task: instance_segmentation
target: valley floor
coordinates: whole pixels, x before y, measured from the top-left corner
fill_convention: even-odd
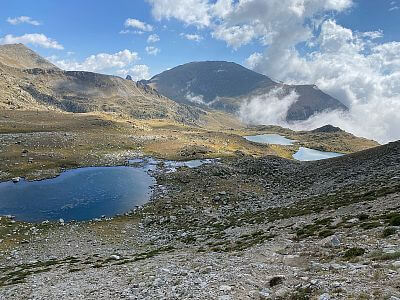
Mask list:
[[[2,217],[0,221],[0,299],[302,299],[400,299],[400,246],[399,242],[400,208],[400,142],[329,160],[303,163],[266,154],[290,155],[291,148],[269,147],[250,143],[240,137],[249,131],[243,128],[228,130],[189,128],[154,121],[106,120],[104,116],[62,114],[62,120],[52,121],[53,116],[40,115],[33,121],[34,113],[16,116],[3,112],[1,116],[1,179],[28,174],[30,179],[53,176],[63,168],[122,163],[136,154],[160,156],[165,158],[222,157],[221,162],[193,169],[181,168],[175,173],[158,173],[153,200],[142,208],[123,216],[87,222],[63,224],[49,223],[29,224]],[[49,170],[38,174],[38,169]]]
[[[89,166],[121,165],[128,159],[138,156],[146,155],[164,159],[185,160],[198,158],[233,157],[244,155],[260,156],[273,155],[290,159],[300,146],[308,147],[324,151],[351,153],[378,146],[376,142],[356,137],[344,132],[332,133],[296,132],[276,126],[266,126],[247,128],[232,116],[223,113],[211,112],[203,117],[204,127],[190,126],[168,120],[144,120],[132,119],[117,114],[91,113],[80,114],[51,111],[38,111],[0,110],[0,182],[19,176],[32,180],[54,177],[66,169]],[[277,133],[299,141],[293,146],[265,145],[249,142],[241,136],[248,135],[264,134],[267,133]]]

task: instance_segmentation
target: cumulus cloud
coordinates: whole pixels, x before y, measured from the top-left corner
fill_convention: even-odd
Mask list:
[[[375,35],[354,32],[337,24],[334,20],[327,20],[321,23],[319,36],[314,39],[318,49],[303,57],[294,49],[287,49],[279,55],[268,50],[261,56],[257,56],[257,60],[252,69],[269,74],[286,82],[299,84],[313,82],[322,90],[342,101],[350,108],[349,113],[332,113],[315,116],[306,122],[288,125],[296,129],[310,129],[331,123],[357,135],[374,139],[383,142],[400,139],[400,119],[397,114],[400,108],[400,42],[394,42],[379,44],[374,43],[370,40],[375,39]],[[248,61],[254,61],[250,57]]]
[[[145,49],[148,54],[151,55],[156,56],[161,50],[159,48],[152,46],[147,46]]]
[[[12,17],[7,18],[7,22],[13,25],[16,25],[24,23],[36,26],[42,25],[41,24],[39,21],[35,20],[30,17],[26,16],[19,16],[21,17],[10,18]]]
[[[259,65],[262,60],[263,56],[262,53],[256,52],[252,54],[245,60],[245,65],[251,69],[253,69],[257,66]]]
[[[239,0],[235,1],[225,0],[192,0],[190,5],[179,7],[179,13],[160,9],[169,2],[173,7],[175,1],[161,0],[149,0],[153,10],[153,15],[158,19],[176,18],[187,25],[204,26],[209,28],[213,37],[226,42],[229,47],[236,49],[244,45],[255,42],[264,47],[264,51],[259,51],[248,57],[245,63],[248,67],[281,81],[294,84],[315,84],[323,91],[337,98],[349,107],[349,113],[338,112],[317,115],[305,122],[285,125],[298,129],[309,129],[330,123],[358,135],[384,142],[400,139],[400,119],[398,115],[400,108],[400,42],[379,42],[385,34],[377,27],[375,31],[363,32],[356,32],[337,23],[334,15],[353,8],[353,0]],[[284,115],[288,101],[277,102],[278,95],[267,95],[272,101],[262,101],[263,97],[249,101],[241,108],[241,115],[248,113],[247,122],[267,122],[282,123],[271,115],[268,102],[280,107],[279,112],[273,111],[273,115]],[[397,1],[391,1],[390,6],[391,12],[398,9]],[[193,15],[193,7],[200,7]],[[264,111],[266,116],[262,117],[260,111]]]
[[[212,35],[214,38],[225,41],[228,45],[236,49],[251,42],[257,35],[257,33],[254,27],[250,25],[231,26],[229,27],[222,25],[216,28]]]
[[[186,34],[182,33],[179,35],[187,39],[187,40],[196,41],[194,42],[199,42],[204,39],[203,38],[201,35],[195,34]]]
[[[108,74],[118,74],[119,69],[125,69],[132,68],[134,63],[138,61],[140,58],[137,52],[133,52],[129,50],[125,49],[125,50],[112,54],[105,53],[101,53],[87,57],[85,60],[80,62],[75,60],[61,60],[56,57],[49,57],[48,59],[62,69],[67,70],[89,71],[92,72],[104,72]]]
[[[126,27],[130,27],[138,29],[142,31],[149,32],[149,31],[153,31],[153,26],[145,23],[139,20],[135,19],[128,18],[125,22],[124,25]]]
[[[152,8],[152,13],[155,19],[158,20],[175,18],[183,22],[188,25],[192,24],[200,27],[209,26],[211,22],[211,18],[209,14],[209,4],[207,0],[146,0],[151,4]]]
[[[126,69],[121,69],[116,72],[116,74],[121,76],[125,78],[128,75],[130,75],[134,81],[138,81],[144,79],[146,80],[150,78],[150,70],[148,66],[143,64],[139,64],[141,65],[135,65],[130,68]]]
[[[156,34],[153,34],[149,35],[149,36],[147,40],[147,43],[155,43],[159,41],[160,41],[160,37]]]
[[[38,46],[45,48],[49,48],[61,50],[65,48],[64,47],[56,41],[50,38],[49,38],[43,34],[33,33],[35,34],[25,34],[21,36],[14,36],[10,34],[7,35],[1,38],[0,39],[0,44],[14,44],[18,43],[27,44]]]

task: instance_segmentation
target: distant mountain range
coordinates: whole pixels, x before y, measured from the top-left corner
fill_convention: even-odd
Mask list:
[[[281,88],[284,96],[294,90],[298,95],[298,99],[289,109],[287,115],[287,120],[290,121],[307,119],[314,114],[325,111],[342,110],[348,109],[343,103],[318,89],[315,85],[288,85],[275,82],[268,77],[248,69],[235,63],[220,61],[207,61],[205,62],[194,62],[186,64],[173,68],[155,76],[149,80],[143,80],[142,83],[149,85],[167,97],[180,103],[191,104],[213,108],[229,112],[236,112],[244,101],[254,96],[266,94],[274,89]]]
[[[55,109],[70,112],[112,112],[129,116],[139,119],[170,119],[180,122],[194,124],[204,112],[201,108],[177,103],[161,95],[155,90],[148,86],[118,77],[89,72],[77,71],[63,71],[22,44],[0,45],[0,109],[40,110],[47,109]]]
[[[235,113],[245,101],[254,96],[266,94],[277,88],[281,88],[283,96],[294,90],[299,96],[297,101],[289,107],[287,121],[307,119],[315,113],[340,109],[347,111],[347,107],[338,100],[324,93],[315,86],[309,85],[288,85],[275,82],[266,76],[247,69],[237,64],[222,61],[196,62],[185,64],[156,75],[152,79],[134,82],[129,75],[125,80],[120,77],[81,71],[63,71],[22,44],[0,45],[0,109],[55,109],[71,112],[87,112],[98,111],[111,112],[128,115],[140,119],[171,119],[186,123],[196,123],[202,116],[215,109],[231,113]]]

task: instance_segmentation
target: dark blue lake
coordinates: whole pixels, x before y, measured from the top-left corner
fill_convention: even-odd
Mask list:
[[[59,176],[53,179],[38,181],[28,181],[22,180],[18,183],[8,182],[0,183],[0,215],[14,215],[16,219],[31,222],[39,222],[45,220],[55,220],[62,219],[66,222],[73,220],[82,221],[101,217],[101,215],[110,216],[127,212],[149,201],[151,194],[151,186],[155,184],[155,179],[148,174],[149,167],[136,168],[132,167],[91,167],[71,170],[64,172]]]

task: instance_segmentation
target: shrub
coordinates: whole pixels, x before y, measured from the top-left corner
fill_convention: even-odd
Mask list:
[[[324,238],[325,238],[334,234],[334,232],[330,230],[324,230],[318,233],[319,237]]]
[[[365,249],[356,247],[355,247],[347,250],[344,255],[345,258],[349,259],[364,255],[365,253]]]
[[[361,221],[367,220],[369,217],[369,216],[370,215],[363,213],[360,214],[356,217]]]
[[[382,236],[385,238],[395,234],[396,233],[396,229],[392,227],[387,227],[389,228],[385,228],[383,231]]]
[[[394,226],[400,226],[400,215],[395,215],[397,216],[394,216],[390,219],[389,224],[389,225]]]

